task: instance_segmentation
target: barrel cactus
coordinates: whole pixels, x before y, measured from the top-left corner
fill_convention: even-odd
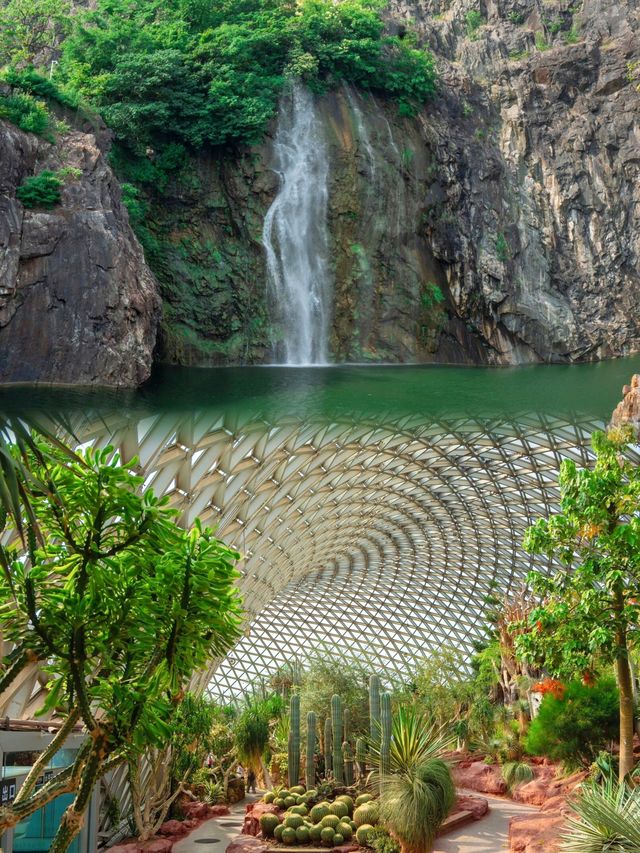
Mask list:
[[[320,821],[321,825],[324,827],[330,827],[334,829],[340,822],[340,817],[334,814],[329,814]]]
[[[297,842],[297,836],[296,829],[288,827],[285,827],[281,835],[281,839],[284,844],[291,845],[295,845]]]
[[[358,842],[361,846],[367,846],[369,837],[369,835],[374,827],[368,824],[362,824],[358,829],[356,833],[356,837]]]
[[[355,804],[356,808],[357,807],[374,799],[373,795],[367,793],[359,795],[356,799]]]
[[[365,824],[374,825],[379,821],[379,811],[377,803],[375,801],[371,801],[360,806],[354,811],[353,819],[357,827],[360,827]]]
[[[295,814],[289,814],[284,820],[285,827],[296,829],[304,824],[304,819],[301,815]]]
[[[321,833],[323,828],[320,824],[316,824],[309,828],[310,839],[312,843],[319,843],[321,840]]]
[[[329,807],[322,803],[320,803],[312,808],[310,813],[310,817],[313,823],[318,823],[325,817],[330,814]]]
[[[333,847],[334,843],[335,832],[333,828],[329,827],[324,827],[321,831],[321,841],[323,845],[329,847]]]
[[[274,814],[263,814],[260,818],[260,825],[263,838],[270,838],[274,837],[275,828],[280,825],[280,820],[278,816]]]
[[[305,774],[305,778],[307,790],[311,790],[315,783],[315,768],[314,764],[316,743],[316,714],[311,710],[307,715],[307,732],[306,751]]]
[[[353,832],[351,827],[349,823],[344,822],[340,822],[336,828],[336,832],[342,835],[344,839],[348,841],[352,838]]]
[[[325,778],[328,778],[331,772],[332,766],[332,762],[331,758],[332,754],[332,727],[331,720],[328,716],[325,720],[324,729],[324,752],[325,774]]]
[[[290,701],[290,710],[288,750],[288,782],[290,789],[294,786],[298,787],[300,772],[300,698],[298,693],[292,693]]]
[[[285,828],[284,824],[280,823],[275,827],[274,832],[274,837],[278,842],[282,842],[282,834]]]
[[[354,802],[352,798],[348,795],[339,795],[336,799],[336,801],[344,802],[347,805],[349,814],[352,814],[354,806]]]
[[[333,744],[332,768],[335,781],[339,784],[343,784],[344,780],[342,750],[342,703],[340,698],[337,694],[333,694],[331,701],[331,717]]]
[[[347,817],[349,813],[349,809],[347,804],[337,799],[329,806],[330,814],[335,815],[339,818]]]
[[[301,844],[308,844],[310,840],[309,826],[304,825],[296,829],[296,834],[297,842]]]

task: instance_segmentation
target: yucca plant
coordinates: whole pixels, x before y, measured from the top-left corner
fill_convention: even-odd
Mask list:
[[[382,775],[376,771],[371,782],[380,786],[380,815],[382,823],[400,844],[402,853],[424,853],[431,848],[439,827],[448,814],[455,800],[455,788],[448,765],[439,757],[451,743],[451,734],[431,723],[427,716],[411,707],[401,707],[393,717],[387,774]],[[369,746],[374,766],[379,766],[379,746],[375,739]]]
[[[455,789],[449,768],[445,762],[438,758],[428,758],[402,772],[385,777],[381,790],[380,818],[382,823],[400,843],[401,853],[424,853],[431,849],[439,827],[448,814],[455,801]]]
[[[396,774],[406,772],[430,759],[440,756],[442,752],[451,746],[453,737],[446,729],[433,724],[428,716],[409,706],[399,708],[393,716],[391,734],[390,757],[390,774]],[[378,768],[380,761],[379,738],[369,743],[369,752],[372,764]],[[377,770],[372,776],[378,776]]]
[[[579,795],[572,805],[575,816],[569,818],[562,839],[561,850],[565,853],[640,853],[640,788],[633,788],[610,779],[602,785],[591,783],[582,787]]]

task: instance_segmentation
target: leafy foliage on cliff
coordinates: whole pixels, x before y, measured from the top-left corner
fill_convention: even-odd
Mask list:
[[[411,39],[385,36],[380,0],[343,0],[338,4],[325,0],[227,0],[214,4],[188,0],[167,4],[159,0],[100,0],[96,8],[80,15],[74,33],[66,40],[60,73],[69,84],[98,107],[119,138],[138,151],[177,142],[191,148],[258,141],[276,108],[278,97],[288,75],[301,77],[317,92],[346,81],[394,97],[406,112],[434,93],[435,71],[432,56],[412,43]]]

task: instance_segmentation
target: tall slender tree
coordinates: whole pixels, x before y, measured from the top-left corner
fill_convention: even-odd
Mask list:
[[[528,630],[516,637],[517,651],[527,659],[536,660],[552,673],[560,676],[589,675],[597,662],[614,664],[616,670],[620,701],[620,779],[633,768],[634,711],[630,651],[640,636],[640,468],[632,461],[629,446],[634,434],[629,426],[592,434],[592,445],[596,460],[591,468],[579,468],[573,460],[563,460],[559,476],[560,512],[547,519],[540,519],[528,529],[524,542],[527,551],[551,558],[551,565],[532,571],[529,579],[534,592],[542,599],[529,615]]]

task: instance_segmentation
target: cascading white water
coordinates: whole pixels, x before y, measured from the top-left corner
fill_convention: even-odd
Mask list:
[[[322,125],[316,113],[313,94],[296,81],[282,98],[274,144],[274,168],[280,179],[279,190],[265,217],[262,240],[266,252],[268,281],[276,316],[282,329],[284,351],[282,361],[289,365],[314,365],[327,363],[332,288],[329,267],[327,212],[329,160]]]

